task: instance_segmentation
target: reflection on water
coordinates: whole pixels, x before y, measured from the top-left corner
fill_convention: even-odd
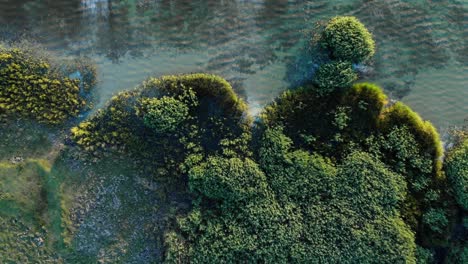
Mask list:
[[[401,98],[439,126],[461,122],[468,114],[468,47],[468,3],[464,0],[417,1],[389,0],[347,0],[335,1],[267,0],[246,1],[235,0],[148,0],[0,0],[0,22],[3,26],[0,32],[4,38],[10,39],[25,35],[39,41],[51,49],[68,54],[79,54],[94,57],[99,64],[101,81],[98,89],[101,105],[115,92],[135,86],[150,75],[204,71],[219,74],[232,81],[238,90],[244,92],[255,111],[293,83],[299,83],[309,76],[314,59],[302,54],[310,36],[310,32],[316,22],[337,15],[353,15],[362,20],[374,34],[378,45],[378,51],[373,65],[374,71],[368,78],[384,86],[393,97]],[[440,96],[452,98],[448,106],[446,100],[438,100]]]

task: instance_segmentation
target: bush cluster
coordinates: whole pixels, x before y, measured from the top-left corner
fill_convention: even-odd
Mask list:
[[[337,93],[347,91],[358,78],[358,75],[353,68],[353,64],[361,63],[372,57],[375,51],[375,44],[372,36],[362,23],[356,17],[336,17],[331,19],[318,35],[318,42],[317,44],[329,52],[329,57],[330,61],[322,65],[315,71],[314,82],[318,95],[322,96],[327,95],[333,92]]]
[[[13,48],[11,49],[0,49],[0,117],[5,118],[13,115],[17,115],[28,118],[35,119],[41,122],[55,124],[59,123],[72,116],[76,116],[86,103],[80,95],[79,81],[70,79],[57,72],[51,70],[49,62],[43,59],[35,57],[19,49]]]
[[[439,136],[432,124],[423,120],[408,107],[400,103],[387,106],[387,98],[380,88],[373,84],[359,82],[342,94],[317,97],[313,89],[304,88],[286,92],[273,103],[266,107],[262,115],[261,125],[268,128],[282,126],[286,135],[292,139],[292,144],[297,148],[301,148],[316,152],[338,161],[342,160],[356,149],[362,149],[382,161],[393,171],[404,176],[401,180],[406,181],[408,188],[407,198],[401,202],[400,212],[408,225],[425,241],[440,241],[443,245],[448,240],[449,221],[427,221],[431,215],[426,213],[436,210],[443,213],[447,219],[453,218],[453,207],[447,180],[443,176],[441,165],[442,149]]]
[[[189,183],[191,190],[198,198],[191,213],[178,219],[177,231],[167,232],[167,263],[194,262],[198,263],[271,262],[289,263],[332,262],[348,263],[365,262],[392,263],[396,262],[415,263],[415,247],[414,236],[398,215],[398,205],[405,195],[405,182],[399,180],[400,175],[390,172],[381,162],[377,162],[369,155],[358,152],[351,154],[338,168],[329,160],[302,150],[292,150],[292,141],[283,134],[279,128],[265,130],[259,148],[259,163],[249,159],[212,157],[205,163],[192,169],[189,174]]]
[[[71,130],[71,138],[79,145],[92,152],[110,149],[126,152],[134,156],[143,157],[162,162],[168,161],[163,154],[171,155],[172,165],[179,166],[185,158],[198,160],[207,153],[222,153],[224,146],[236,145],[234,152],[246,153],[247,149],[245,140],[249,138],[250,117],[246,113],[246,104],[234,94],[230,85],[220,77],[202,74],[191,74],[177,76],[166,76],[159,78],[151,78],[147,80],[133,91],[123,92],[113,97],[106,109],[100,111],[88,121],[83,122]],[[159,158],[154,158],[155,153],[160,153]],[[160,149],[167,149],[166,153],[161,153]]]

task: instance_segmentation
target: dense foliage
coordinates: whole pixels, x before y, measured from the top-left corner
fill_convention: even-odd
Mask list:
[[[315,82],[318,88],[319,95],[326,95],[336,89],[341,89],[350,87],[354,81],[358,80],[358,75],[353,69],[351,63],[345,62],[337,61],[322,65],[315,74]]]
[[[330,20],[322,33],[321,40],[321,45],[330,52],[332,58],[357,63],[363,62],[373,56],[375,52],[375,43],[370,32],[367,29],[356,17],[341,16],[340,17],[336,17]]]
[[[275,262],[286,263],[336,262],[345,263],[368,262],[391,263],[396,262],[415,263],[415,250],[414,235],[400,218],[397,209],[405,194],[405,182],[398,179],[402,176],[390,172],[381,162],[376,162],[366,153],[354,152],[338,167],[323,157],[300,150],[293,151],[291,141],[278,129],[266,130],[262,137],[259,152],[260,165],[249,159],[212,157],[205,163],[192,169],[189,175],[189,187],[197,197],[192,213],[178,219],[178,232],[172,231],[168,232],[166,261],[172,263],[194,262],[199,263]]]
[[[178,76],[168,76],[157,79],[151,77],[135,90],[121,93],[114,97],[105,110],[100,110],[95,116],[73,128],[71,137],[76,143],[90,152],[98,155],[103,151],[115,150],[122,153],[126,153],[140,161],[151,163],[157,175],[171,175],[175,178],[182,178],[181,172],[186,171],[210,154],[233,155],[238,152],[248,156],[247,141],[250,136],[249,128],[250,118],[245,112],[246,104],[234,94],[230,85],[224,80],[216,76],[201,74],[191,74]],[[234,146],[229,153],[224,151],[224,146]]]
[[[141,103],[141,109],[142,108],[144,124],[149,127],[153,129],[156,133],[171,133],[176,131],[179,125],[185,121],[188,117],[188,112],[189,108],[185,103],[178,100],[172,97],[167,97],[165,96],[161,98],[143,99]]]
[[[446,161],[446,172],[449,179],[453,187],[455,193],[455,197],[460,206],[466,210],[468,210],[468,139],[467,139],[450,152]]]
[[[77,115],[83,108],[86,103],[83,95],[80,91],[80,86],[85,83],[89,89],[93,85],[92,76],[87,76],[88,80],[92,82],[83,82],[78,79],[71,79],[65,76],[65,73],[56,69],[51,66],[50,62],[47,58],[38,56],[30,51],[17,48],[0,48],[0,118],[5,119],[14,115],[37,120],[44,123],[57,124],[62,122],[68,118]],[[90,70],[90,64],[86,64],[88,68]],[[70,64],[69,69],[74,67]]]

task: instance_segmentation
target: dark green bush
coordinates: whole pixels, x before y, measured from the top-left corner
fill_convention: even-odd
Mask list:
[[[8,49],[1,48],[0,51],[0,118],[5,118],[9,116],[16,115],[37,120],[44,123],[57,124],[72,116],[76,116],[85,105],[85,101],[80,95],[79,81],[70,79],[58,72],[52,71],[49,62],[45,59],[38,57],[16,48]]]
[[[398,212],[400,207],[406,196],[406,183],[401,175],[395,173],[387,169],[384,163],[383,163],[364,152],[356,152],[351,154],[345,159],[340,167],[337,180],[337,192],[339,196],[347,200],[353,210],[357,212],[361,215],[370,218],[381,216],[394,216]]]
[[[284,92],[276,101],[266,107],[261,115],[262,124],[271,128],[277,126],[283,127],[286,135],[291,138],[296,146],[315,151],[326,156],[342,157],[353,144],[359,144],[378,130],[378,125],[382,111],[387,101],[385,95],[378,86],[367,83],[360,83],[354,85],[344,93],[334,93],[329,96],[321,97],[316,95],[315,87],[306,87]]]
[[[417,245],[416,254],[416,263],[419,264],[430,264],[434,263],[434,254],[429,250],[425,248],[418,246]]]
[[[347,61],[354,63],[360,63],[372,57],[375,52],[375,43],[370,32],[366,28],[356,17],[340,16],[334,18],[329,21],[322,34],[320,42],[323,48],[327,49],[330,53],[332,58],[340,60]]]
[[[246,111],[246,104],[235,95],[230,85],[220,77],[203,74],[190,74],[177,76],[166,76],[158,79],[150,78],[135,90],[120,93],[112,99],[106,109],[100,111],[89,120],[72,129],[71,138],[81,146],[91,151],[113,148],[140,156],[144,155],[150,159],[154,159],[154,153],[160,153],[160,149],[169,148],[173,153],[181,158],[188,156],[180,153],[221,153],[225,146],[232,146],[230,155],[237,153],[247,153],[247,144],[251,120]],[[173,165],[184,166],[180,160]],[[187,162],[193,162],[195,155]],[[150,108],[149,102],[154,103]],[[177,151],[173,148],[177,145]]]
[[[463,264],[468,263],[468,243],[465,238],[465,241],[462,242],[453,246],[450,250],[445,263],[456,264]]]
[[[413,131],[403,123],[387,131],[379,131],[378,136],[370,136],[367,141],[369,151],[385,162],[392,170],[403,175],[408,187],[408,196],[401,210],[401,214],[405,220],[418,235],[425,235],[419,240],[431,240],[433,244],[436,237],[438,241],[443,241],[447,239],[447,233],[443,233],[432,227],[436,225],[427,224],[424,222],[434,218],[426,218],[434,214],[429,212],[434,209],[444,214],[448,220],[451,216],[451,208],[453,199],[450,193],[446,178],[435,172],[433,157],[422,145],[417,139]],[[445,226],[439,228],[447,228],[448,222]]]
[[[445,168],[446,174],[454,190],[456,200],[459,204],[464,210],[468,210],[468,140],[466,140],[449,152],[445,161]]]
[[[324,96],[329,94],[333,91],[338,90],[342,90],[351,86],[353,82],[358,79],[358,75],[353,69],[351,63],[339,61],[336,61],[321,65],[314,75],[315,83],[318,87],[317,92],[320,96]]]
[[[428,226],[434,232],[442,234],[446,232],[449,223],[446,215],[444,211],[439,209],[432,209],[432,208],[423,214],[423,218],[422,219],[424,224]]]

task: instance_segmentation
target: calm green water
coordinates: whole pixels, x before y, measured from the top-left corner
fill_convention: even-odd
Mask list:
[[[99,84],[97,93],[101,107],[116,92],[134,87],[147,77],[178,73],[207,72],[219,74],[231,81],[236,89],[246,97],[254,113],[284,90],[309,78],[314,59],[304,55],[304,50],[315,23],[337,15],[355,15],[373,32],[378,46],[378,51],[367,78],[383,86],[392,97],[403,101],[441,128],[462,123],[468,116],[468,0],[415,0],[411,1],[381,0],[302,1],[298,0],[249,0],[81,0],[0,0],[0,11],[1,35],[3,39],[17,39],[25,36],[36,40],[50,49],[66,55],[85,55],[95,58],[99,67]]]

